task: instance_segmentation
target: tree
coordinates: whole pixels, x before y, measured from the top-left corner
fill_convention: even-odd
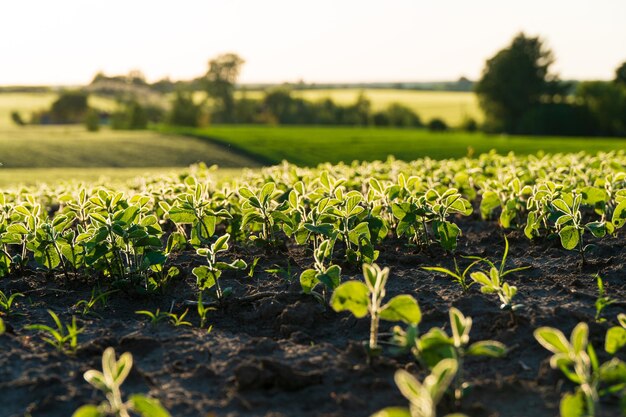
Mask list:
[[[581,82],[578,86],[576,93],[577,97],[589,111],[598,125],[598,130],[596,133],[603,135],[626,135],[626,89],[620,85],[615,83],[599,81],[590,81],[588,82]]]
[[[61,94],[57,100],[52,105],[50,111],[50,116],[53,122],[58,123],[75,123],[82,122],[85,115],[89,108],[88,105],[88,96],[86,93],[78,91],[69,91]]]
[[[500,51],[487,61],[481,78],[475,88],[487,119],[486,124],[490,129],[514,133],[524,114],[541,102],[544,97],[560,93],[557,77],[549,72],[549,68],[554,61],[553,53],[545,47],[543,41],[537,37],[527,37],[523,32],[516,36],[508,47]]]
[[[615,82],[621,84],[626,87],[626,62],[623,62],[616,70]]]
[[[235,86],[241,67],[245,61],[235,53],[228,53],[217,56],[209,61],[209,68],[204,78],[205,89],[208,95],[215,100],[216,111],[214,117],[216,121],[231,123],[235,121],[235,101],[234,96]]]
[[[198,127],[200,123],[202,109],[200,105],[196,104],[193,99],[192,94],[188,92],[178,91],[172,104],[171,110],[169,114],[168,120],[170,124],[178,126]]]

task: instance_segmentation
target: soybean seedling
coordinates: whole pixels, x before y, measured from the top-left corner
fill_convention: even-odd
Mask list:
[[[215,287],[215,296],[219,301],[232,293],[232,289],[228,288],[222,289],[220,284],[219,279],[223,271],[228,270],[244,270],[247,266],[245,261],[238,259],[230,263],[222,262],[217,261],[217,254],[229,250],[228,241],[230,238],[230,234],[225,234],[217,239],[215,243],[211,244],[209,248],[201,248],[197,249],[197,253],[202,256],[206,257],[208,265],[204,265],[196,267],[191,271],[196,276],[198,285],[200,290],[207,290]]]
[[[535,330],[534,335],[537,341],[545,348],[553,353],[550,359],[550,364],[553,369],[559,368],[567,378],[578,386],[574,393],[567,393],[561,398],[560,406],[561,416],[565,417],[574,416],[586,416],[593,417],[599,414],[598,409],[600,397],[623,391],[626,386],[626,364],[615,357],[604,363],[600,364],[592,345],[588,340],[589,329],[586,323],[580,323],[573,329],[569,341],[560,330],[549,327],[542,327]],[[606,346],[612,348],[606,353],[612,353],[614,346],[613,341],[607,332]],[[626,326],[626,315],[622,324]]]
[[[48,310],[49,315],[51,316],[56,325],[56,329],[46,325],[40,324],[35,324],[26,326],[26,329],[31,330],[43,331],[49,335],[42,338],[45,342],[55,347],[60,352],[68,354],[74,354],[78,346],[77,336],[84,331],[84,328],[78,328],[76,322],[75,316],[72,316],[71,324],[67,324],[64,326],[59,318],[52,310]]]
[[[421,321],[421,311],[416,300],[411,295],[399,295],[394,297],[386,304],[382,304],[386,294],[385,288],[389,275],[389,269],[385,267],[382,271],[378,265],[363,264],[363,272],[365,283],[358,281],[349,281],[338,286],[333,293],[330,302],[331,307],[337,312],[348,310],[357,318],[362,318],[369,314],[371,320],[370,325],[369,350],[370,354],[376,354],[380,352],[378,341],[378,329],[380,319],[391,321],[400,321],[415,326]]]
[[[463,315],[458,309],[451,307],[449,313],[452,336],[449,336],[442,328],[433,328],[416,341],[413,352],[417,358],[431,368],[445,358],[455,358],[459,367],[455,377],[455,397],[458,402],[462,397],[469,384],[463,381],[463,366],[465,358],[469,356],[499,358],[504,356],[507,351],[506,346],[498,341],[490,340],[479,341],[469,344],[472,319]]]
[[[453,359],[444,359],[436,365],[422,383],[406,371],[401,369],[396,372],[394,378],[397,386],[402,394],[409,402],[409,408],[399,407],[394,407],[386,408],[374,414],[370,417],[436,417],[436,409],[438,404],[453,380],[458,369],[457,361]],[[460,413],[446,416],[447,417],[463,417]]]
[[[84,373],[84,379],[91,385],[105,394],[106,398],[99,406],[93,405],[83,405],[74,412],[72,417],[105,417],[109,416],[122,417],[130,417],[132,412],[144,417],[170,417],[169,413],[157,400],[138,394],[131,395],[127,401],[123,401],[120,387],[131,371],[133,360],[131,353],[124,353],[116,360],[114,348],[110,347],[104,351],[102,358],[102,372],[95,370],[90,370]]]
[[[510,285],[502,280],[508,274],[530,268],[529,266],[510,269],[506,270],[506,261],[509,249],[509,245],[508,240],[505,235],[505,249],[499,267],[492,262],[485,258],[473,257],[468,258],[482,261],[487,263],[490,267],[488,274],[481,271],[469,274],[473,281],[481,285],[481,292],[487,294],[497,294],[501,302],[500,309],[511,311],[511,315],[515,311],[523,307],[523,304],[514,304],[513,299],[517,293],[517,287]]]

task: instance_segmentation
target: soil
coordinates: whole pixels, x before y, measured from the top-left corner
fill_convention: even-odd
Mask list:
[[[280,253],[269,254],[247,247],[233,247],[234,255],[250,262],[261,256],[252,279],[245,273],[226,273],[222,278],[222,287],[233,286],[233,296],[208,315],[212,330],[200,329],[195,307],[186,305],[186,300],[196,300],[195,279],[190,270],[202,261],[189,253],[181,254],[173,262],[183,272],[164,295],[145,297],[119,292],[110,296],[108,304],[95,310],[101,316],[82,316],[73,304],[89,297],[97,279],[63,282],[62,277],[51,277],[37,270],[0,279],[0,288],[5,292],[22,292],[27,296],[18,300],[15,313],[4,318],[9,330],[0,339],[0,416],[70,416],[81,404],[100,402],[104,397],[82,379],[87,369],[101,369],[101,352],[112,345],[118,354],[131,351],[135,360],[133,370],[121,389],[124,394],[145,393],[157,398],[175,416],[323,416],[362,417],[388,406],[403,406],[407,404],[394,384],[393,373],[403,367],[422,379],[426,374],[409,355],[393,356],[389,351],[369,364],[362,343],[368,338],[369,320],[353,318],[349,313],[338,314],[299,291],[298,273],[310,266],[312,256],[300,247],[290,247]],[[447,311],[452,305],[473,318],[471,340],[495,339],[511,348],[506,359],[470,359],[465,362],[464,374],[471,387],[459,408],[446,399],[440,406],[440,413],[459,411],[473,417],[557,416],[560,396],[574,386],[548,364],[549,353],[536,342],[531,332],[539,326],[554,326],[568,334],[581,320],[590,324],[590,337],[602,361],[608,359],[603,349],[605,331],[615,323],[617,314],[626,310],[626,235],[623,229],[617,237],[600,239],[586,266],[581,268],[577,253],[563,250],[557,240],[528,241],[519,230],[507,233],[511,247],[508,266],[532,268],[507,276],[508,282],[519,287],[518,301],[526,305],[512,321],[510,314],[499,310],[499,300],[472,287],[464,294],[458,284],[441,275],[420,269],[424,266],[453,266],[452,256],[437,248],[422,250],[406,246],[403,240],[388,238],[380,249],[378,264],[391,267],[387,297],[402,293],[415,295],[423,311],[422,333],[435,325],[449,329]],[[457,220],[464,232],[456,256],[463,267],[466,261],[459,255],[479,255],[497,262],[503,251],[503,232],[495,222],[485,222],[475,216]],[[65,323],[75,314],[84,328],[76,355],[61,354],[41,340],[41,335],[24,327],[31,323],[52,323],[46,309],[56,311]],[[154,326],[134,311],[158,309],[180,313],[190,309],[187,317],[194,325],[175,327],[166,322]],[[596,272],[603,277],[608,294],[617,301],[602,312],[607,322],[595,323]],[[601,416],[619,416],[618,399],[606,397],[601,400]],[[358,269],[342,264],[344,277],[359,277]],[[381,340],[385,340],[394,323],[381,322]],[[278,267],[289,269],[292,276],[265,271]]]

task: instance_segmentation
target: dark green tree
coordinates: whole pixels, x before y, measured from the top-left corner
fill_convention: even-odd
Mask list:
[[[180,126],[196,127],[199,126],[201,117],[201,105],[195,103],[191,93],[188,92],[178,91],[172,104],[171,110],[168,116],[168,122],[173,125]]]
[[[626,62],[624,62],[616,69],[615,82],[621,84],[626,87]]]
[[[209,68],[203,80],[207,94],[214,100],[215,109],[213,119],[218,122],[230,123],[235,122],[236,107],[234,95],[236,82],[240,72],[241,68],[245,61],[235,53],[228,53],[217,56],[209,61]]]
[[[520,33],[513,39],[512,43],[487,61],[482,76],[475,88],[486,117],[486,127],[490,130],[515,133],[517,127],[524,114],[541,102],[543,98],[560,93],[557,77],[548,71],[554,60],[553,53],[545,47],[543,41],[537,37],[527,37],[524,33]]]
[[[53,103],[50,110],[50,117],[54,123],[78,123],[82,122],[84,117],[88,110],[88,96],[86,93],[78,91],[68,91],[61,94]]]

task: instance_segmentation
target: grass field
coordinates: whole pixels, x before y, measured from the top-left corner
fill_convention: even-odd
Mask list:
[[[26,121],[30,120],[32,112],[42,110],[48,109],[53,102],[57,99],[58,94],[54,93],[0,93],[0,130],[9,128],[14,125],[10,116],[12,111],[17,111],[21,114],[22,118]],[[112,100],[100,97],[93,96],[89,98],[89,104],[94,107],[104,110],[112,110],[116,108],[116,103]]]
[[[103,167],[110,168],[119,167],[123,168],[140,167],[184,167],[200,161],[227,167],[255,166],[256,161],[229,151],[223,147],[205,140],[174,135],[167,135],[152,131],[113,131],[106,129],[94,133],[88,132],[81,126],[27,126],[29,127],[0,129],[0,162],[5,168],[72,168]]]
[[[260,126],[215,126],[204,129],[179,129],[174,132],[193,134],[229,146],[265,164],[277,163],[284,159],[300,165],[311,166],[324,162],[350,162],[354,160],[380,160],[392,155],[399,159],[410,160],[420,157],[428,156],[436,159],[461,157],[468,154],[468,148],[472,148],[475,154],[484,153],[494,149],[501,153],[514,152],[520,154],[534,153],[540,150],[551,153],[587,151],[591,152],[626,149],[626,139],[590,138],[574,138],[503,136],[490,136],[478,133],[453,132],[433,133],[426,130],[329,127],[282,127]]]
[[[314,101],[330,98],[337,103],[344,105],[354,103],[362,91],[371,102],[373,110],[382,110],[392,103],[396,102],[409,107],[414,111],[426,122],[435,117],[441,118],[451,125],[456,127],[469,116],[481,122],[483,117],[476,95],[470,92],[422,91],[387,89],[368,89],[364,90],[356,89],[324,89],[320,90],[302,90],[294,91],[293,95],[307,100]],[[250,91],[245,93],[247,97],[261,99],[264,93],[260,91]]]

